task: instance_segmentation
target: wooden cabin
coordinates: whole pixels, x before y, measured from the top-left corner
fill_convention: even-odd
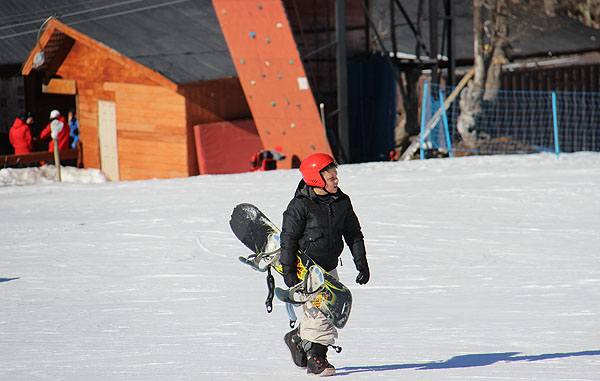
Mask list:
[[[29,75],[35,70],[44,71],[44,77],[49,79],[44,87],[45,92],[57,94],[76,94],[76,98],[80,127],[80,138],[84,147],[84,164],[86,168],[101,168],[112,181],[157,178],[185,177],[200,174],[192,127],[197,124],[220,122],[226,120],[249,119],[251,115],[238,80],[234,77],[188,83],[177,83],[53,18],[47,25],[40,39],[40,44],[45,54],[45,62],[34,69],[34,61],[41,48],[36,46],[23,66],[23,75]],[[243,159],[247,160],[251,153],[246,154]]]

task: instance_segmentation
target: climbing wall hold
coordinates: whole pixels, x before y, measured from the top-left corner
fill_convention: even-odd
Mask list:
[[[310,89],[308,81],[306,77],[299,77],[297,78],[299,89],[302,90],[306,90]]]

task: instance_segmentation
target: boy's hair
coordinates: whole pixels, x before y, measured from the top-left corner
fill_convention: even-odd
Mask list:
[[[338,166],[338,164],[335,160],[332,162],[324,168],[318,173],[321,173],[326,172],[332,169],[336,169]]]

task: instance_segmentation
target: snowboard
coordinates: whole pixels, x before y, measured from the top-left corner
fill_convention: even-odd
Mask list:
[[[298,255],[297,274],[302,283],[289,289],[276,288],[273,293],[281,300],[287,303],[295,304],[312,303],[337,328],[343,328],[348,320],[352,304],[352,296],[350,290],[338,280],[318,266],[308,255],[299,250]],[[254,252],[247,257],[240,256],[239,260],[253,269],[260,272],[265,272],[273,269],[280,274],[284,273],[279,259],[280,255],[280,229],[265,216],[256,206],[246,203],[237,205],[234,209],[229,223],[234,234],[246,247]],[[267,282],[271,288],[271,282],[267,277]]]

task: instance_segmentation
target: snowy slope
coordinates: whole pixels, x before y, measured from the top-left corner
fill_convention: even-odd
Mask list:
[[[354,284],[356,273],[349,252],[344,252],[340,279],[351,287],[354,297],[353,312],[337,343],[345,348],[341,354],[330,353],[329,358],[344,380],[437,380],[500,379],[523,380],[600,380],[600,154],[581,153],[561,156],[541,155],[467,158],[406,162],[345,165],[339,169],[340,187],[350,195],[364,231],[372,277],[366,287]],[[196,177],[184,179],[92,184],[74,183],[0,186],[0,301],[0,379],[7,380],[282,380],[305,379],[305,372],[294,367],[282,337],[289,328],[284,306],[276,302],[272,315],[265,312],[266,285],[264,275],[250,270],[236,260],[248,252],[229,230],[228,218],[235,203],[254,202],[278,224],[300,178],[296,169],[261,173]]]

